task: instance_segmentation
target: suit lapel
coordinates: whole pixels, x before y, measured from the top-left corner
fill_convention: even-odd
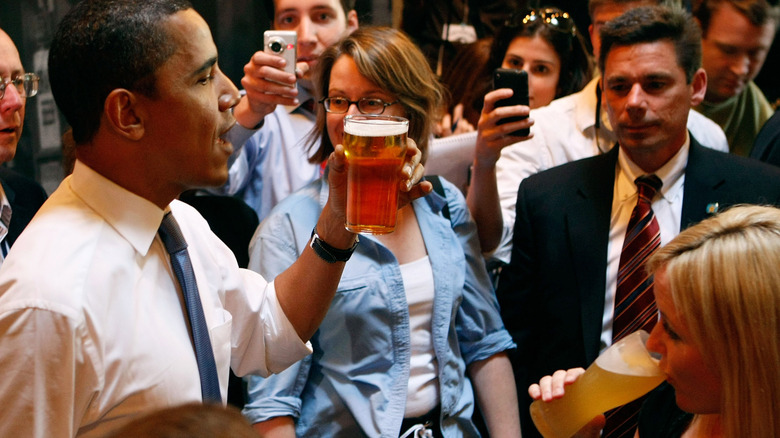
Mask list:
[[[587,363],[592,362],[598,354],[604,307],[606,283],[606,262],[613,191],[618,148],[614,147],[609,153],[590,160],[582,173],[582,182],[577,189],[575,201],[566,207],[566,216],[567,240],[572,257],[581,303],[581,315],[583,339]]]
[[[688,160],[686,167],[683,194],[683,205],[681,215],[681,230],[706,218],[712,213],[716,212],[718,207],[718,194],[721,188],[726,185],[726,179],[723,172],[719,171],[717,163],[707,157],[710,151],[706,150],[691,136],[691,142]],[[712,206],[716,210],[710,212],[708,206]]]

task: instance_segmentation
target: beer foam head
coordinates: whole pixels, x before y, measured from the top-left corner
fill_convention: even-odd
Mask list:
[[[403,134],[408,131],[408,123],[402,123],[397,121],[381,119],[360,119],[356,120],[345,118],[344,128],[344,132],[353,135],[365,137],[383,137]]]
[[[600,368],[614,373],[638,376],[656,376],[662,373],[658,366],[658,361],[651,357],[645,346],[647,338],[647,333],[639,331],[627,336],[604,351],[596,360],[596,362]]]

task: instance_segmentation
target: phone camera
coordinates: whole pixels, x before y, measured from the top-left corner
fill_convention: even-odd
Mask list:
[[[284,52],[285,48],[285,42],[283,39],[279,38],[275,38],[271,40],[270,40],[268,44],[268,45],[272,52],[281,54],[280,53]]]

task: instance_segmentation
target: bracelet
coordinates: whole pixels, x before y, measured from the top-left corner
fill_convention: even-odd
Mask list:
[[[319,257],[327,263],[344,262],[348,261],[358,245],[360,239],[356,236],[355,242],[351,248],[347,249],[339,249],[332,246],[322,240],[316,231],[316,225],[312,232],[310,246]]]

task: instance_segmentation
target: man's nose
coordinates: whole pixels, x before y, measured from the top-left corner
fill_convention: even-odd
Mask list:
[[[634,108],[643,107],[646,103],[646,96],[641,84],[637,83],[632,85],[628,93],[627,98],[627,102],[629,106]]]
[[[300,21],[298,26],[296,29],[299,44],[315,42],[316,40],[316,27],[308,16],[304,16]]]
[[[735,56],[730,65],[730,69],[732,73],[740,77],[743,77],[747,76],[750,70],[751,61],[750,57],[746,54],[740,54]]]
[[[0,111],[4,112],[9,111],[15,111],[20,109],[24,104],[25,98],[22,97],[14,84],[8,83],[6,86],[2,100],[0,100]]]
[[[220,111],[224,112],[237,105],[240,99],[240,94],[234,83],[220,70],[216,73],[221,85],[218,99]]]

